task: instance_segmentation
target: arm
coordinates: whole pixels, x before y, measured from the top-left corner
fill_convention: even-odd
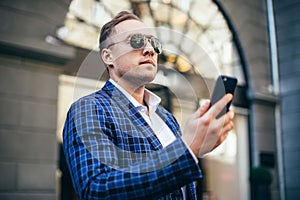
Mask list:
[[[132,154],[132,152],[125,151],[117,147],[112,131],[114,125],[107,121],[107,117],[104,111],[97,105],[90,101],[80,101],[73,105],[69,111],[64,130],[64,146],[66,157],[71,173],[74,185],[79,196],[84,199],[111,199],[150,198],[161,196],[201,177],[201,173],[193,158],[180,138],[167,147],[161,150],[143,154]]]

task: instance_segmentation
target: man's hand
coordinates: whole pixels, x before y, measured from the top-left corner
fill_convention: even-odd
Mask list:
[[[217,103],[210,107],[210,101],[208,100],[194,113],[191,116],[187,122],[182,137],[183,139],[197,157],[200,157],[216,148],[218,146],[225,140],[227,136],[229,131],[233,129],[233,123],[234,113],[233,111],[229,111],[221,117],[217,119],[217,115],[221,112],[228,102],[230,102],[233,98],[231,94],[227,94],[222,98]]]

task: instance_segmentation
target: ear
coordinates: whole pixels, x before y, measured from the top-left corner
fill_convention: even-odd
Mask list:
[[[108,66],[114,65],[113,64],[113,58],[111,50],[109,49],[104,48],[101,52],[101,56],[104,63]]]

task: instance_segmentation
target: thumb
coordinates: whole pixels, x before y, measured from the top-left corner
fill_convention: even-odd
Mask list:
[[[210,100],[205,100],[204,102],[199,108],[196,112],[198,117],[200,117],[204,115],[206,113],[210,106]]]

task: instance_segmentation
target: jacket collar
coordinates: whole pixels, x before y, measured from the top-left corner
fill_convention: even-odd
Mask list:
[[[138,129],[148,140],[156,150],[160,149],[163,147],[162,146],[158,139],[151,128],[142,116],[137,109],[128,99],[124,94],[109,81],[108,80],[104,86],[103,86],[102,90],[110,96],[112,100],[112,104],[117,106],[127,115],[129,119],[131,119],[132,123],[135,124]]]

